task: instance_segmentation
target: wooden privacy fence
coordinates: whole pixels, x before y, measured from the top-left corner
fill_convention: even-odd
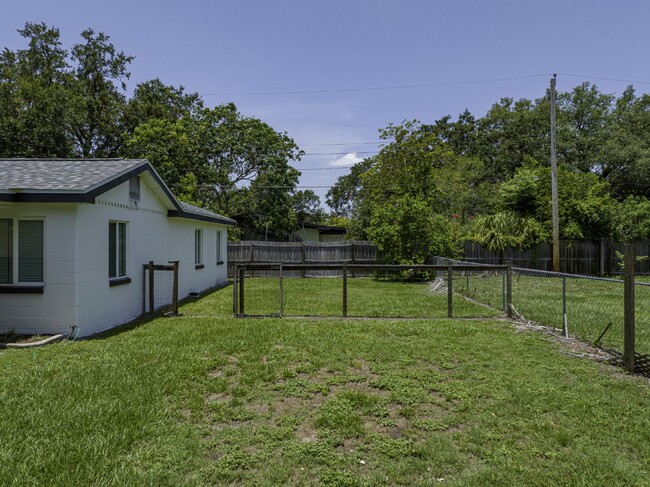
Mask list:
[[[624,243],[614,242],[610,240],[592,241],[574,241],[562,240],[560,244],[560,272],[571,274],[596,275],[611,275],[622,274],[621,260],[616,253],[624,254]],[[464,260],[486,264],[504,264],[511,261],[514,266],[539,270],[552,271],[552,247],[550,243],[543,243],[528,249],[506,249],[502,252],[491,251],[474,242],[465,242],[464,247]],[[633,243],[637,256],[650,256],[650,241],[638,241]],[[636,262],[635,270],[637,275],[650,275],[650,258]]]
[[[368,241],[314,242],[275,242],[253,241],[228,242],[228,277],[234,277],[234,270],[236,266],[245,264],[270,263],[295,264],[368,264],[375,263],[377,259],[377,247]],[[286,271],[284,277],[326,276],[333,275],[340,275],[340,271],[310,268],[305,267],[299,270]],[[273,276],[277,275],[277,270],[260,270],[261,275]]]

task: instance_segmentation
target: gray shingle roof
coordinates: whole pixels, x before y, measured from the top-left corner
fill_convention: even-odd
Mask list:
[[[202,208],[186,203],[182,201],[179,201],[181,207],[184,214],[195,215],[204,217],[208,218],[212,220],[221,220],[218,222],[226,224],[235,225],[236,221],[218,214]]]
[[[144,171],[149,171],[176,208],[168,211],[168,216],[173,217],[186,218],[230,225],[237,224],[234,220],[204,209],[179,201],[172,193],[146,159],[110,159],[0,159],[0,201],[80,202],[93,203],[95,197],[129,178]]]
[[[0,159],[0,190],[10,190],[73,191],[84,192],[148,162],[143,159]]]

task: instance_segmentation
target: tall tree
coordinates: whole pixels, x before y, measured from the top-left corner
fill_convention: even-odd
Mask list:
[[[293,194],[292,199],[293,210],[298,220],[315,223],[321,223],[328,217],[321,206],[320,198],[310,189],[305,190],[298,190]]]
[[[196,113],[203,108],[203,101],[198,93],[187,93],[184,87],[177,87],[165,85],[160,79],[156,78],[137,85],[131,97],[124,108],[122,119],[123,129],[127,135],[133,135],[136,127],[153,119],[162,120],[173,122],[192,115]]]
[[[71,113],[69,124],[70,132],[75,142],[77,152],[82,157],[107,157],[120,155],[122,144],[121,116],[126,102],[125,92],[126,88],[126,81],[130,76],[128,66],[134,58],[116,49],[109,41],[110,37],[102,32],[96,33],[90,28],[81,33],[84,42],[75,44],[70,52],[75,63],[73,77],[69,82]]]
[[[191,195],[192,200],[228,215],[256,213],[250,224],[254,226],[266,225],[270,220],[279,234],[286,233],[294,220],[292,205],[292,197],[299,174],[288,162],[300,159],[302,153],[287,134],[274,131],[272,127],[256,118],[242,116],[234,104],[216,106],[212,109],[204,108],[188,114],[178,121],[153,119],[136,127],[133,135],[126,142],[127,152],[130,156],[148,158],[172,188],[182,187],[184,192]],[[194,191],[189,186],[189,182],[196,180]]]
[[[65,130],[68,114],[66,82],[69,78],[69,68],[67,60],[67,53],[61,46],[59,29],[49,27],[43,23],[28,23],[19,32],[29,43],[28,48],[14,52],[5,48],[0,55],[0,156],[49,157],[66,157],[73,154],[72,143]]]

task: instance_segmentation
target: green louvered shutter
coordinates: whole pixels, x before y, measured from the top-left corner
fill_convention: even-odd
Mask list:
[[[117,261],[116,257],[117,251],[116,252],[117,240],[117,223],[111,221],[109,224],[109,278],[113,278],[117,277]]]
[[[119,266],[119,277],[123,277],[127,276],[126,265],[126,241],[127,237],[126,233],[127,231],[126,227],[127,227],[126,223],[121,222],[118,224],[119,232],[118,231],[119,239],[118,262]]]
[[[0,219],[0,284],[12,284],[13,276],[13,223],[11,219]]]
[[[30,283],[38,282],[39,283],[44,281],[44,222],[40,220],[24,220],[19,221],[18,248],[18,260],[19,282]]]

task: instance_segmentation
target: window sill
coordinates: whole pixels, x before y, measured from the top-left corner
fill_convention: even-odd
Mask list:
[[[223,265],[224,263],[224,261],[220,260],[216,263],[219,267],[219,265]]]
[[[196,264],[195,267],[196,270],[201,269],[202,269],[206,266],[203,264]]]
[[[129,277],[123,277],[119,278],[109,279],[109,286],[112,287],[131,283],[131,278]]]
[[[30,286],[20,285],[10,285],[6,286],[0,286],[0,293],[10,293],[33,294],[43,294],[45,286],[43,285]]]

